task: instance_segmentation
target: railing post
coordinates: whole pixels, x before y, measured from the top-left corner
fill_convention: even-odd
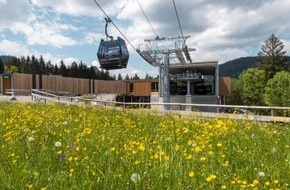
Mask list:
[[[274,109],[271,109],[271,116],[274,116]]]

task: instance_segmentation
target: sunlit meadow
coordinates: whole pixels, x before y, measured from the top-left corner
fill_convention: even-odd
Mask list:
[[[272,189],[290,189],[290,124],[277,124],[250,122],[241,120],[219,119],[202,119],[169,115],[151,114],[140,110],[126,111],[111,110],[89,106],[47,105],[37,104],[0,103],[0,189],[28,189],[47,190],[70,189],[84,190],[95,189],[171,189]]]

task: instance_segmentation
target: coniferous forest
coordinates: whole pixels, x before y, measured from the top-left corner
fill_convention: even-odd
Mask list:
[[[59,64],[53,64],[49,61],[44,61],[43,57],[36,58],[33,54],[32,56],[22,57],[18,58],[13,56],[0,56],[1,59],[4,64],[4,68],[5,72],[14,72],[30,74],[56,75],[60,75],[64,77],[85,78],[94,79],[113,80],[117,77],[111,77],[108,71],[100,70],[97,67],[93,66],[88,67],[86,64],[81,61],[80,63],[72,62],[68,67],[62,59]]]

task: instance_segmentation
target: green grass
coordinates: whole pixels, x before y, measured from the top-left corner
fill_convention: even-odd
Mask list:
[[[53,190],[62,189],[113,189],[246,189],[290,189],[290,129],[289,124],[271,124],[225,119],[208,119],[186,118],[170,115],[163,116],[146,113],[139,110],[135,113],[128,111],[124,112],[86,106],[50,105],[32,104],[0,103],[0,189],[49,189]],[[61,143],[60,147],[55,145]]]

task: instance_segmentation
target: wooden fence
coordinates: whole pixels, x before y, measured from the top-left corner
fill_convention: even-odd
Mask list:
[[[11,88],[18,89],[29,90],[34,89],[40,89],[56,91],[61,92],[67,92],[73,94],[86,94],[95,93],[93,94],[105,93],[128,94],[127,86],[125,81],[110,81],[100,80],[86,79],[78,78],[64,77],[57,75],[35,75],[35,77],[31,74],[14,73],[12,79],[12,84]],[[2,90],[5,92],[6,89]]]

